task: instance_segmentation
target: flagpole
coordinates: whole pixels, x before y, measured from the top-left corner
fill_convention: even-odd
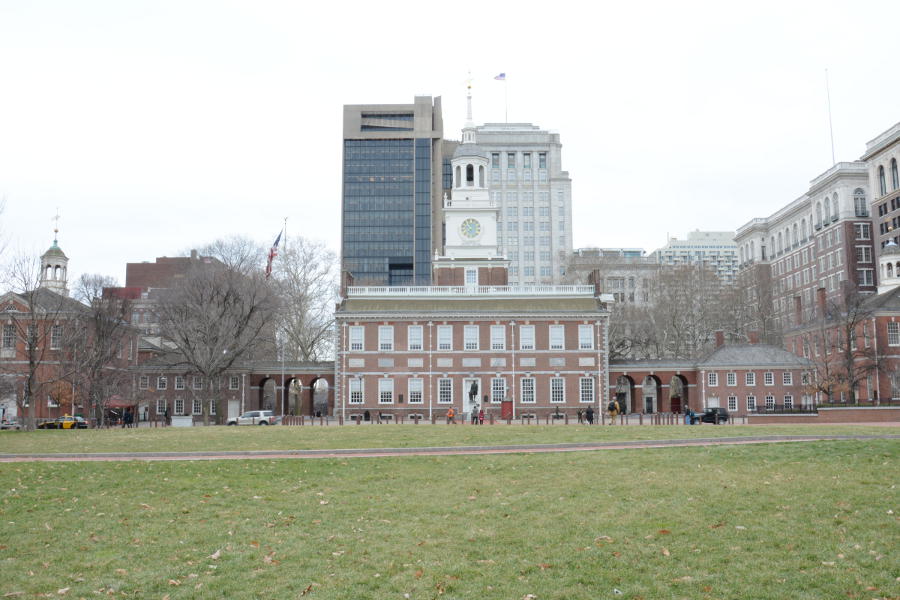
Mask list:
[[[508,123],[508,86],[507,79],[504,77],[503,81],[504,85],[504,92],[505,114],[505,123],[509,124]]]

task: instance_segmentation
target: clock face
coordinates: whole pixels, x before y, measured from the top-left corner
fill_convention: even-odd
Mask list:
[[[481,225],[475,218],[467,218],[460,224],[460,231],[463,237],[471,239],[477,238],[481,233]]]

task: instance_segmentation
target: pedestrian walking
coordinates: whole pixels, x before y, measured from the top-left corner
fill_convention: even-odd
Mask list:
[[[594,417],[594,413],[593,408],[589,406],[586,410],[585,413],[585,417],[589,425],[593,424]]]
[[[448,424],[455,424],[455,411],[453,407],[450,407],[447,411],[447,420]]]
[[[617,418],[620,413],[620,405],[617,399],[615,399],[609,403],[608,409],[610,417],[610,425],[616,425]]]
[[[483,425],[484,423],[484,415],[485,417],[484,411],[485,410],[481,409],[479,411],[479,424]]]
[[[471,411],[471,424],[478,424],[478,405],[474,405]]]
[[[584,418],[583,411],[579,409],[577,412],[577,421],[580,425],[584,423]]]

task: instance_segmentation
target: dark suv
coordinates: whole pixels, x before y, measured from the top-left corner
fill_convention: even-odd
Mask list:
[[[729,413],[725,408],[717,407],[707,408],[703,414],[699,417],[701,423],[709,423],[716,424],[727,423],[729,420]]]

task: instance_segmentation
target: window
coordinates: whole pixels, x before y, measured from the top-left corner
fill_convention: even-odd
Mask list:
[[[856,240],[867,240],[871,239],[871,235],[870,224],[866,223],[854,223],[855,237]]]
[[[192,414],[197,415],[201,414],[202,409],[202,405],[200,400],[198,399],[193,399],[192,404]]]
[[[522,213],[524,217],[533,217],[534,215],[534,211],[533,207],[528,206],[524,206],[522,210]]]
[[[393,326],[379,326],[378,330],[379,342],[379,351],[393,351],[394,347],[394,335]]]
[[[184,376],[179,375],[175,377],[175,389],[178,390],[184,390],[185,388],[185,380]]]
[[[185,415],[184,404],[184,400],[180,398],[176,398],[174,404],[174,414],[179,415]]]
[[[756,398],[752,395],[748,395],[746,401],[747,411],[751,412],[756,411]]]
[[[140,376],[139,380],[139,384],[138,386],[140,390],[145,390],[149,389],[149,376]]]
[[[547,153],[543,152],[542,152],[538,154],[539,162],[539,168],[542,169],[546,169],[547,167]]]
[[[785,395],[784,398],[784,408],[788,410],[792,409],[793,407],[793,396],[791,395]]]
[[[167,388],[167,377],[165,376],[159,376],[157,382],[157,389],[160,390],[166,390]]]
[[[364,326],[350,326],[350,351],[362,351],[364,348]]]
[[[737,378],[736,373],[730,372],[726,374],[726,385],[729,386],[736,386],[737,384]]]
[[[408,380],[408,402],[411,404],[423,404],[423,391],[424,387],[422,378],[413,378]]]
[[[518,208],[515,206],[508,206],[507,209],[507,217],[517,217],[518,215]]]
[[[534,350],[535,346],[535,327],[532,325],[524,325],[520,327],[520,350]]]
[[[874,285],[874,269],[857,269],[857,277],[858,285],[863,286],[870,286]]]
[[[504,378],[491,378],[491,403],[501,403],[506,395],[506,383]]]
[[[774,396],[768,394],[765,398],[765,407],[767,411],[772,411],[775,407],[775,403]]]
[[[727,400],[728,402],[728,410],[731,412],[736,412],[738,408],[737,406],[738,402],[737,397],[735,396],[729,396]]]
[[[452,326],[448,325],[442,325],[437,327],[438,335],[438,350],[452,350]]]
[[[523,231],[528,232],[533,232],[534,230],[534,222],[528,221],[530,222],[524,222],[523,225]]]
[[[464,328],[464,350],[479,350],[479,325],[466,325]]]
[[[192,385],[193,389],[196,390],[202,390],[203,388],[203,380],[202,376],[193,376]]]
[[[793,385],[793,381],[792,372],[783,372],[783,385],[787,386],[792,385]]]
[[[448,378],[442,378],[438,380],[438,403],[443,404],[448,404],[452,403],[452,379]]]
[[[240,378],[237,376],[230,376],[229,379],[229,389],[231,390],[235,390],[239,389]]]
[[[594,348],[593,341],[593,325],[588,324],[586,325],[579,325],[578,329],[579,343],[579,349],[586,350],[590,350]]]
[[[755,386],[755,373],[753,372],[747,372],[745,375],[745,385],[748,386]]]
[[[884,167],[879,165],[878,171],[879,187],[880,193],[882,196],[886,194],[887,190],[885,176]]]
[[[516,166],[516,153],[512,152],[508,152],[507,155],[507,168],[510,169],[514,169]]]
[[[565,394],[564,379],[561,377],[552,377],[550,380],[550,403],[565,403]]]
[[[524,276],[529,277],[533,277],[535,272],[534,267],[535,266],[525,266],[523,269]]]
[[[156,405],[156,411],[157,415],[163,415],[167,408],[167,404],[166,399],[162,398],[158,398]]]
[[[887,324],[888,338],[888,346],[900,346],[900,323],[896,322],[890,322]]]
[[[358,378],[351,378],[349,381],[349,404],[363,404],[362,379]]]
[[[504,325],[492,325],[490,330],[491,340],[491,350],[505,350],[506,344],[506,334]]]
[[[520,380],[520,384],[521,392],[520,397],[522,403],[535,403],[535,378],[525,377]]]
[[[418,325],[408,326],[408,351],[419,351],[423,349],[423,327]]]
[[[712,372],[707,374],[707,385],[711,387],[718,386],[718,373]]]
[[[51,325],[51,330],[50,349],[55,350],[61,348],[62,329],[60,325]]]
[[[526,169],[531,169],[532,167],[532,160],[531,162],[532,154],[529,152],[525,152],[527,153],[523,153],[523,167]]]
[[[394,400],[394,380],[389,378],[378,379],[379,400],[379,404],[392,404]]]
[[[211,400],[210,399],[209,404],[210,415],[216,415],[216,402],[215,400]]]
[[[550,350],[560,350],[564,349],[564,325],[550,325],[549,329],[550,339]]]
[[[539,209],[539,217],[550,217],[550,210],[549,206],[540,206]],[[550,231],[549,223],[541,222],[541,231]]]
[[[855,216],[860,217],[868,217],[868,208],[864,191],[858,187],[854,192],[853,199],[854,200]]]
[[[593,403],[595,399],[595,380],[591,377],[583,377],[579,379],[580,401],[582,403]]]
[[[2,347],[5,349],[11,349],[15,347],[15,326],[7,324],[3,326],[2,341]]]
[[[497,169],[501,168],[500,167],[500,154],[501,153],[497,152],[491,154],[491,167]]]

